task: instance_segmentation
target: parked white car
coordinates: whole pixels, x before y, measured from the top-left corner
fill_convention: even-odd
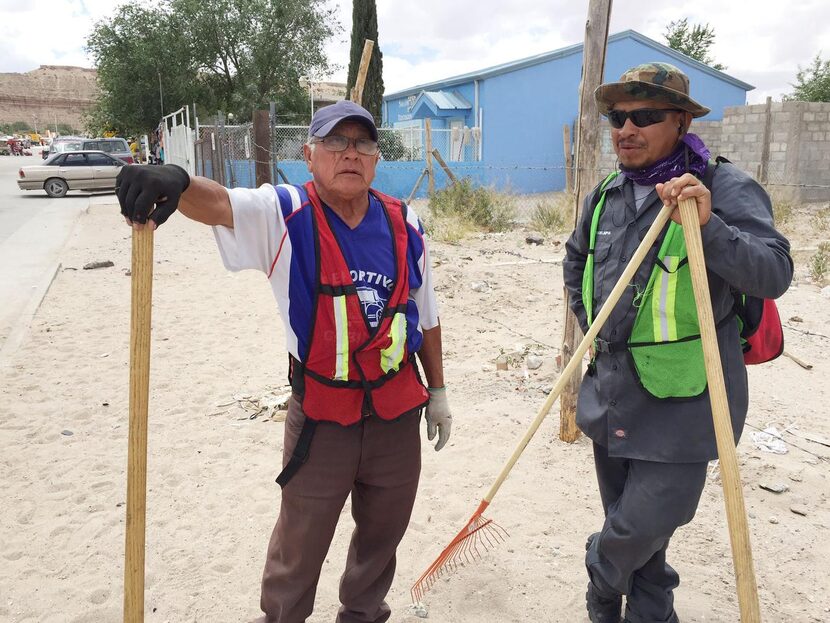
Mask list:
[[[42,164],[21,167],[17,183],[21,190],[43,190],[51,197],[64,197],[69,190],[114,190],[118,172],[122,166],[129,166],[123,161],[100,151],[76,151],[56,154]]]

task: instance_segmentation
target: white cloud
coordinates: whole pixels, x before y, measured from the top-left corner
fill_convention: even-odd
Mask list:
[[[384,55],[384,81],[388,92],[492,66],[583,41],[587,4],[565,0],[499,0],[422,0],[418,2],[378,0],[379,44]],[[802,0],[786,3],[775,0],[698,0],[688,3],[646,3],[642,0],[615,0],[611,21],[611,33],[632,29],[662,43],[666,24],[686,16],[691,23],[711,24],[717,37],[711,55],[727,67],[727,73],[758,87],[748,95],[751,103],[790,92],[799,65],[807,66],[817,52],[830,59],[830,4],[824,0]],[[0,45],[0,71],[28,71],[42,64],[62,64],[91,65],[82,47],[95,21],[112,15],[116,7],[128,0],[0,0],[0,22],[5,26]],[[326,48],[332,62],[341,68],[331,77],[345,81],[348,60],[352,5],[351,0],[329,0],[337,8],[344,31],[337,41],[329,42]]]

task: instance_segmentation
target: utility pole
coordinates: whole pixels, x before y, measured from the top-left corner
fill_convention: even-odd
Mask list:
[[[575,198],[573,226],[577,225],[585,197],[598,179],[599,143],[599,111],[593,93],[603,78],[607,42],[612,0],[590,0],[586,24],[583,57],[583,70],[580,88],[579,116],[576,137]],[[573,443],[579,436],[579,430],[576,425],[576,401],[582,378],[580,373],[576,373],[560,395],[560,440]],[[564,370],[582,337],[582,333],[576,318],[568,304],[569,294],[565,289],[565,323],[561,353],[561,365]]]

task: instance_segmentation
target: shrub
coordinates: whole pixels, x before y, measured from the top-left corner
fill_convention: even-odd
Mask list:
[[[787,201],[775,201],[773,204],[773,213],[775,225],[780,228],[787,224],[791,219],[793,215],[793,207],[791,203]]]
[[[474,229],[470,223],[457,215],[448,215],[441,217],[433,217],[424,222],[425,229],[430,239],[448,243],[457,243],[472,232]]]
[[[820,232],[826,232],[830,223],[830,208],[826,207],[819,210],[816,214],[814,220],[812,224],[815,231]]]
[[[562,233],[568,230],[569,226],[569,221],[568,216],[570,204],[573,200],[572,195],[566,194],[553,200],[547,201],[541,201],[536,204],[531,216],[531,226],[538,231],[545,233]]]
[[[459,221],[470,223],[471,228],[492,232],[505,231],[511,227],[515,219],[516,207],[512,197],[489,188],[475,187],[469,178],[463,178],[457,182],[432,194],[429,199],[429,207],[432,214],[436,219],[444,219],[455,216]]]
[[[830,268],[830,242],[824,242],[819,244],[817,252],[810,258],[810,275],[813,281],[818,284],[822,284],[826,277]]]

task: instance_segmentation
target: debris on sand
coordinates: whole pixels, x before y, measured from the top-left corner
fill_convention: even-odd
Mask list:
[[[83,267],[84,270],[88,270],[101,268],[112,267],[114,266],[114,262],[108,260],[106,261],[99,261],[87,263]]]

